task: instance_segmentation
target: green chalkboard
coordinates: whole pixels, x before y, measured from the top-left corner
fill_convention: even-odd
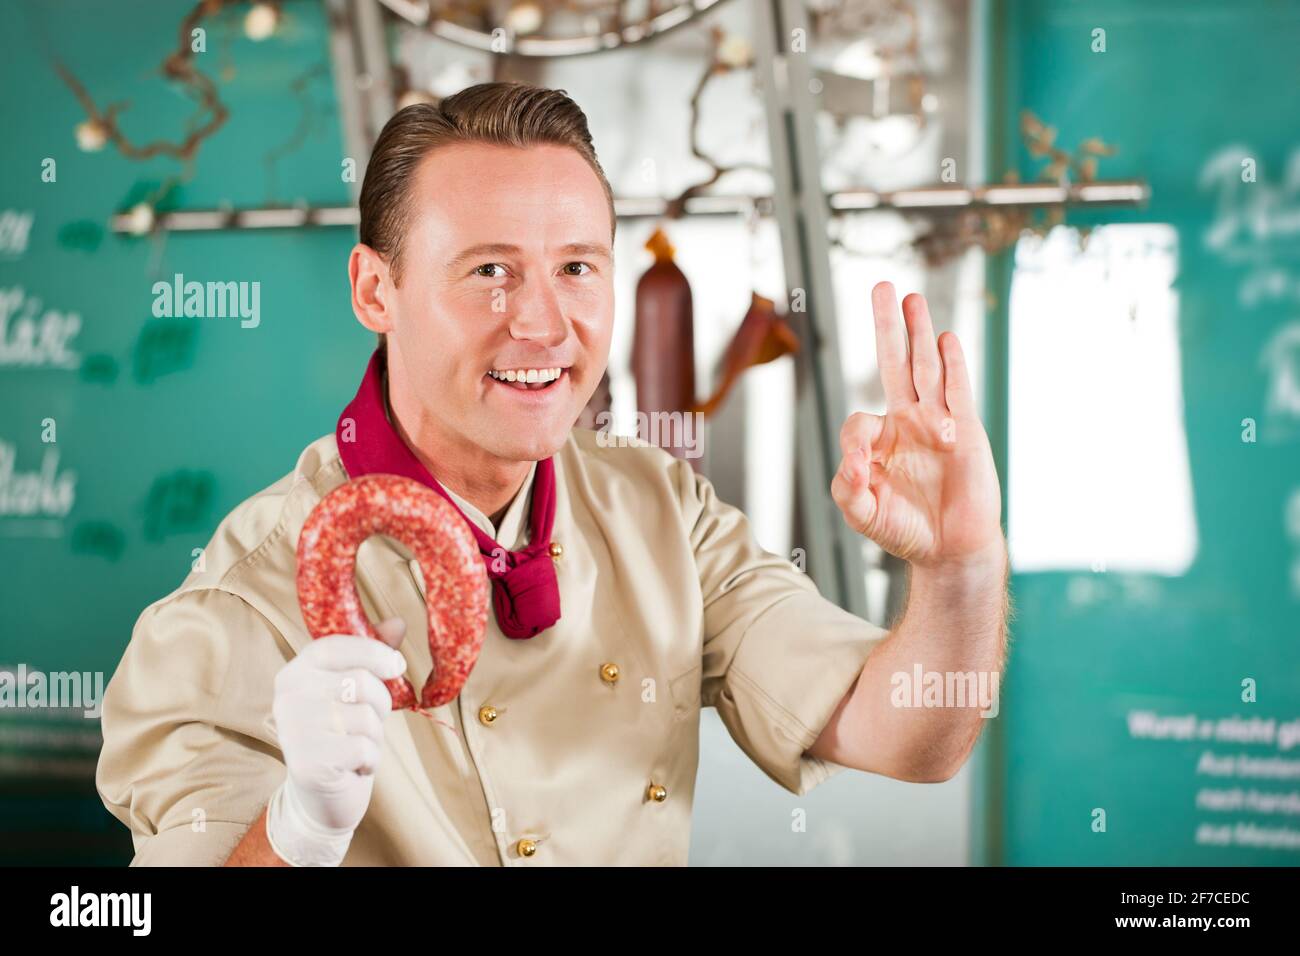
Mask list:
[[[0,441],[0,668],[111,676],[141,609],[177,585],[225,512],[292,469],[298,449],[330,429],[351,392],[373,339],[351,317],[345,269],[354,230],[213,232],[135,238],[107,231],[109,218],[178,177],[163,205],[179,209],[297,203],[344,205],[349,201],[322,3],[289,2],[276,34],[258,43],[245,36],[240,6],[203,20],[205,49],[192,60],[212,81],[230,116],[187,166],[165,156],[131,161],[109,145],[95,153],[79,149],[76,129],[87,115],[52,65],[60,60],[101,108],[125,101],[120,128],[133,143],[184,139],[196,105],[184,89],[163,79],[158,66],[175,47],[181,19],[194,5],[141,2],[39,4],[0,0]],[[0,862],[123,862],[131,857],[128,833],[99,806],[90,775],[98,749],[98,722],[79,713],[0,708]],[[155,282],[173,283],[178,275],[195,282],[234,282],[257,292],[257,321],[156,307]]]
[[[1152,199],[1147,208],[1070,215],[1078,225],[1147,224],[1171,240],[1174,267],[1166,298],[1176,317],[1172,342],[1176,421],[1161,418],[1168,394],[1118,401],[1134,378],[1123,343],[1095,362],[1087,340],[1114,324],[1105,272],[1085,295],[1095,305],[1094,324],[1077,323],[1055,337],[1063,367],[1090,360],[1087,391],[1063,397],[1111,436],[1086,448],[1082,497],[1065,494],[1079,476],[1060,472],[1058,509],[1129,507],[1124,489],[1142,487],[1146,468],[1167,469],[1169,496],[1190,485],[1190,523],[1176,526],[1191,545],[1180,568],[1115,568],[1115,560],[1019,570],[1012,579],[1018,611],[1001,719],[988,749],[992,795],[986,860],[1008,864],[1293,865],[1300,861],[1300,177],[1300,130],[1293,104],[1300,81],[1300,5],[1270,1],[1045,2],[993,4],[988,49],[994,116],[990,171],[1034,179],[1043,165],[1020,142],[1018,118],[1026,108],[1057,129],[1058,143],[1068,148],[1094,136],[1120,149],[1100,162],[1101,178],[1141,178],[1151,183]],[[1016,522],[1057,519],[1017,504],[1050,493],[1052,436],[1013,427],[1025,365],[1044,358],[1027,344],[1032,322],[1052,330],[1069,303],[1014,315],[1013,290],[1028,261],[1024,244],[992,267],[999,308],[991,395],[1007,394],[1011,415],[994,408],[994,434],[1005,437],[1004,458],[1038,463],[1032,488],[1008,480],[1008,532],[1013,542],[1043,529]],[[1145,301],[1119,341],[1138,343],[1153,312]],[[1131,554],[1157,552],[1171,542],[1139,534],[1123,545]],[[1152,463],[1145,454],[1161,441],[1173,450]]]

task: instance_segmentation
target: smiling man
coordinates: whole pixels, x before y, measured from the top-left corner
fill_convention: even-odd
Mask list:
[[[714,706],[737,745],[777,784],[799,795],[847,767],[916,782],[947,780],[965,761],[981,729],[980,703],[911,709],[892,694],[898,673],[996,674],[1002,670],[1007,575],[996,474],[957,340],[948,332],[936,341],[924,301],[881,284],[871,293],[887,414],[850,416],[841,432],[842,465],[828,491],[854,528],[912,565],[907,610],[889,633],[830,604],[788,560],[760,549],[742,512],[723,503],[687,463],[651,446],[602,447],[594,432],[574,427],[606,368],[613,321],[613,201],[580,109],[562,92],[494,82],[396,114],[379,137],[362,186],[360,239],[349,259],[353,312],[381,341],[333,432],[305,448],[291,474],[228,514],[205,551],[205,567],[143,613],[106,695],[97,785],[108,808],[132,829],[138,864],[412,865],[684,864],[687,858],[701,706]],[[295,597],[296,544],[305,518],[324,495],[351,477],[390,472],[421,481],[456,504],[475,535],[491,582],[493,609],[483,650],[459,697],[428,715],[392,709],[382,680],[405,672],[420,682],[429,670],[422,575],[405,544],[375,537],[361,547],[356,578],[364,605],[388,645],[347,634],[309,640]]]

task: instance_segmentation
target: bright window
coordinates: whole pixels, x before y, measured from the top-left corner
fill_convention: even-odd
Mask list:
[[[1178,300],[1173,284],[1178,265],[1177,233],[1167,224],[1110,225],[1095,229],[1081,248],[1078,230],[1058,226],[1045,238],[1029,237],[1018,243],[1010,299],[1009,526],[1012,563],[1018,571],[1074,570],[1151,572],[1175,576],[1186,571],[1196,553],[1197,537],[1184,417],[1178,333]]]

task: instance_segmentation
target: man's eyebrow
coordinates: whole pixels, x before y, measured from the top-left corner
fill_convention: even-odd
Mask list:
[[[591,257],[602,257],[606,259],[611,258],[610,246],[595,242],[575,242],[562,247],[560,251],[567,254],[578,255],[585,255]]]
[[[518,255],[522,250],[517,245],[503,243],[481,243],[462,250],[448,262],[448,271],[456,271],[470,261],[483,256],[508,255]],[[564,245],[559,251],[564,254],[581,255],[609,260],[612,256],[609,246],[596,242],[575,242]]]

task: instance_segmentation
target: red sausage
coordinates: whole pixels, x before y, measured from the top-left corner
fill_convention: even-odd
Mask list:
[[[637,282],[631,366],[636,388],[636,408],[650,419],[658,413],[684,414],[695,404],[695,390],[692,292],[688,280],[673,258],[674,250],[663,230],[657,229],[645,245],[655,255],[655,261]],[[673,443],[664,450],[679,458],[686,458],[686,450]],[[688,458],[693,467],[698,470],[699,458]],[[642,439],[653,440],[653,435],[638,435]]]
[[[422,484],[408,478],[379,474],[362,476],[329,492],[308,516],[298,543],[297,591],[303,616],[312,639],[335,634],[358,634],[380,639],[362,609],[355,581],[356,552],[363,542],[376,533],[401,541],[414,553],[425,579],[429,645],[434,665],[417,703],[413,687],[405,676],[386,681],[395,710],[434,708],[457,697],[480,653],[486,631],[490,587],[479,548],[464,520],[447,501]]]

